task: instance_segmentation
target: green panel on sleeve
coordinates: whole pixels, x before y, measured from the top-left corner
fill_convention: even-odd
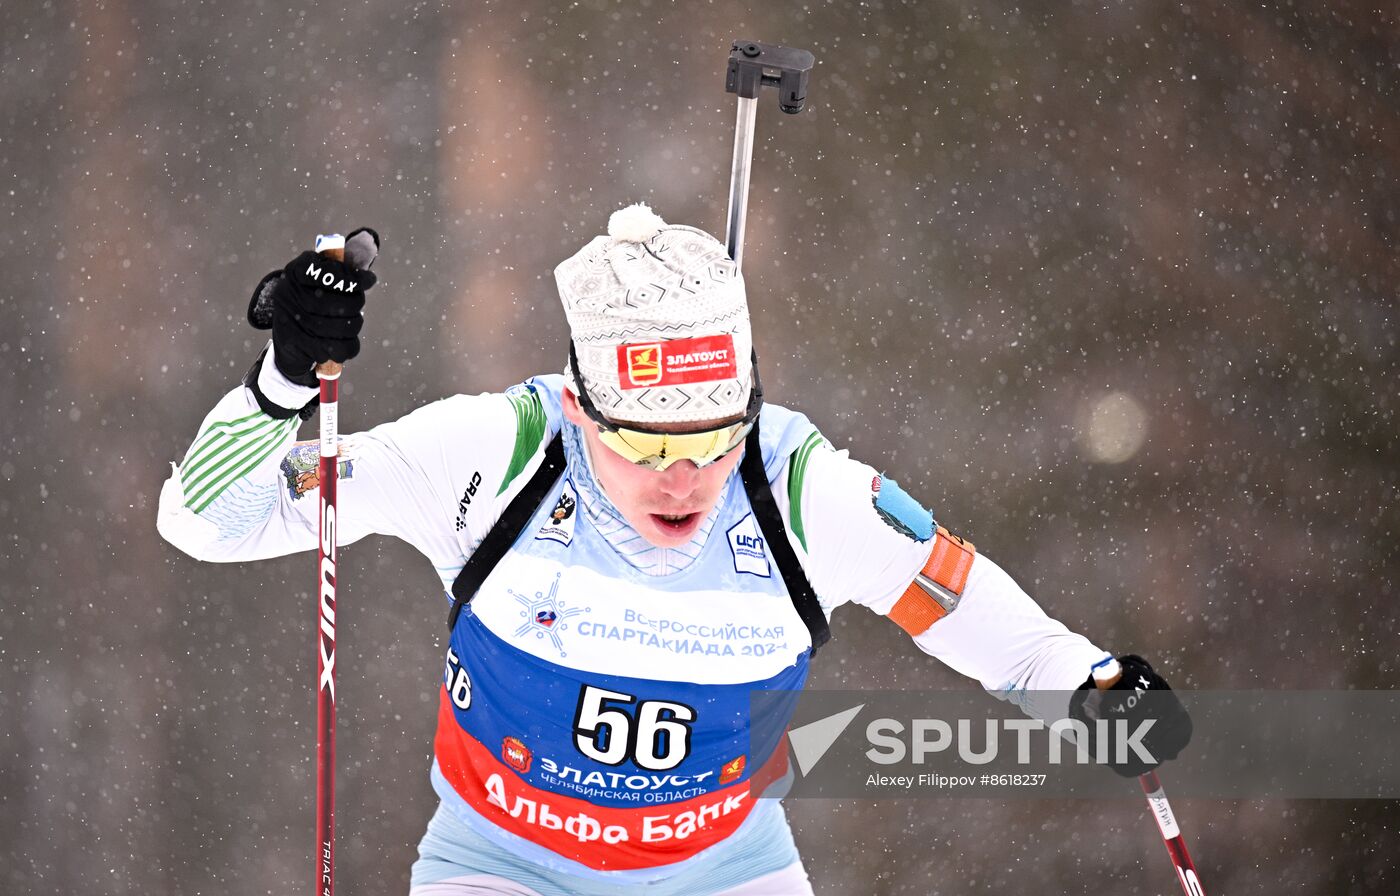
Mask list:
[[[246,475],[280,446],[297,427],[299,419],[276,420],[259,412],[236,420],[219,422],[212,425],[196,439],[179,471],[186,506],[198,513],[206,508],[236,481]]]
[[[806,552],[808,547],[806,542],[802,514],[802,495],[806,468],[813,451],[826,440],[815,430],[807,438],[799,449],[794,452],[789,462],[788,477],[788,491],[790,524],[793,532]]]
[[[547,426],[547,419],[540,396],[532,389],[508,395],[516,416],[516,436],[512,455],[497,495],[504,493],[516,477],[523,471],[530,460],[537,452],[542,442]]]

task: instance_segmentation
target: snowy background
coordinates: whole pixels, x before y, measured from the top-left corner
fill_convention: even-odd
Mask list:
[[[343,382],[342,428],[362,429],[445,394],[494,390],[561,366],[565,327],[549,273],[629,201],[647,200],[668,219],[723,232],[734,114],[722,67],[736,36],[812,49],[818,59],[805,114],[780,117],[770,91],[760,110],[745,265],[769,397],[805,409],[831,440],[883,469],[1016,576],[1056,616],[1114,650],[1146,653],[1177,686],[1203,688],[1394,688],[1399,640],[1396,282],[1400,282],[1400,22],[1386,4],[873,2],[863,4],[363,1],[345,6],[150,0],[3,0],[0,4],[0,353],[4,451],[0,456],[0,894],[279,894],[310,889],[314,744],[312,559],[201,566],[156,538],[157,490],[209,407],[244,372],[263,340],[242,319],[251,286],[326,230],[373,224],[385,235],[363,351]],[[789,811],[819,894],[1174,893],[1172,871],[1142,803],[1124,802],[793,802]],[[340,657],[340,892],[404,893],[415,844],[434,804],[426,777],[446,615],[431,567],[401,544],[370,538],[344,553]],[[1190,801],[1177,806],[1209,892],[1396,893],[1400,814],[1395,803]],[[895,626],[856,609],[841,611],[812,683],[825,688],[973,686],[913,649]]]

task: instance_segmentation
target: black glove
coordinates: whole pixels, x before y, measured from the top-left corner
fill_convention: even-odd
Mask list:
[[[1193,728],[1189,714],[1168,684],[1144,659],[1134,654],[1118,658],[1122,677],[1110,688],[1099,691],[1092,675],[1071,697],[1070,716],[1085,724],[1089,730],[1091,755],[1099,756],[1097,719],[1109,719],[1105,754],[1115,772],[1125,777],[1135,777],[1153,769],[1163,761],[1176,758],[1190,740]],[[1130,746],[1126,751],[1127,762],[1117,763],[1119,741],[1131,736],[1141,722],[1154,720],[1150,729],[1136,740],[1156,761],[1147,763]],[[1124,720],[1127,724],[1119,725],[1116,720]]]
[[[343,363],[359,355],[365,292],[374,286],[377,278],[369,269],[378,253],[379,235],[367,227],[353,231],[346,239],[346,262],[339,262],[307,250],[281,270],[270,272],[257,284],[249,304],[248,321],[257,329],[271,329],[277,369],[291,382],[311,388],[319,384],[313,368],[325,360]],[[266,356],[264,352],[244,379],[267,414],[281,418],[291,417],[298,410],[281,408],[266,400],[257,385],[257,377]],[[318,400],[314,399],[299,411],[304,419],[313,411]]]

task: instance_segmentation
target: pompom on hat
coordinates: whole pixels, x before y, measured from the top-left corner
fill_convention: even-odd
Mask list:
[[[646,425],[712,421],[743,415],[749,402],[752,374],[752,336],[743,278],[721,242],[693,227],[669,225],[644,204],[635,204],[611,214],[607,236],[598,236],[555,269],[556,283],[571,331],[580,377],[594,405],[609,419]],[[573,384],[571,365],[565,376]]]

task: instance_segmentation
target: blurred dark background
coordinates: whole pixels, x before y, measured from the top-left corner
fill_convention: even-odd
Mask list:
[[[1148,654],[1177,686],[1200,688],[1393,688],[1397,669],[1397,239],[1400,235],[1400,32],[1394,7],[1354,3],[984,2],[747,3],[362,1],[348,7],[174,0],[3,0],[0,87],[0,414],[6,422],[0,474],[0,893],[287,893],[311,886],[315,660],[311,558],[225,566],[194,563],[155,535],[158,488],[208,410],[245,370],[263,341],[242,320],[251,286],[323,231],[371,223],[385,236],[364,349],[343,383],[342,430],[365,428],[448,393],[492,391],[561,366],[565,326],[550,272],[628,202],[646,200],[669,220],[723,232],[734,115],[722,72],[736,36],[812,49],[818,59],[806,113],[782,117],[770,92],[760,110],[745,266],[769,398],[804,409],[832,441],[885,470],[1016,576],[1050,612],[1110,649]],[[819,894],[1175,893],[1172,872],[1140,800],[793,802],[788,808]],[[340,679],[340,885],[344,894],[404,893],[415,846],[434,804],[427,778],[445,610],[432,568],[403,544],[370,538],[344,553]],[[1191,800],[1177,806],[1209,892],[1391,893],[1400,889],[1394,802]],[[815,668],[816,687],[975,688],[915,650],[896,626],[851,607]]]

